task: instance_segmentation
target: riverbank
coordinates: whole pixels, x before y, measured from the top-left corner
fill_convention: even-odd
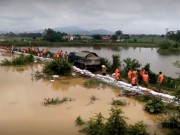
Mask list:
[[[99,47],[107,46],[105,47],[112,46],[129,47],[157,47],[157,48],[159,47],[158,44],[154,43],[145,43],[141,42],[137,43],[131,42],[133,43],[125,42],[49,42],[42,40],[38,40],[36,41],[8,41],[0,42],[0,45],[5,45],[10,46],[12,45],[22,47],[27,46],[32,47],[30,46],[35,46],[39,47],[38,46],[56,47],[60,46],[58,47],[65,46],[77,47],[94,46],[101,46]]]

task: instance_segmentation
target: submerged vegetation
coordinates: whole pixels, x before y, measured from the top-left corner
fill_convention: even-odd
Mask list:
[[[149,95],[137,95],[136,94],[135,99],[142,102],[146,102],[152,99],[152,98],[154,98]]]
[[[72,98],[64,97],[62,99],[56,98],[45,98],[43,104],[46,105],[52,105],[61,104],[66,102],[70,102],[74,100]]]
[[[86,80],[83,85],[88,88],[92,88],[99,87],[103,82],[97,79],[91,78],[87,80]]]
[[[80,131],[89,135],[147,135],[149,134],[146,129],[148,127],[142,122],[138,122],[133,125],[130,125],[128,126],[125,120],[123,119],[125,119],[122,115],[123,112],[118,108],[111,108],[110,116],[107,119],[103,117],[101,113],[98,113],[95,117],[91,118],[90,119],[89,121],[85,122],[84,122],[80,116],[76,119],[76,123],[81,123],[76,125],[83,125],[83,127]],[[82,123],[84,124],[81,124]]]
[[[76,120],[76,124],[77,126],[81,126],[85,124],[85,121],[80,117],[82,116],[78,116]]]
[[[127,104],[125,100],[115,100],[113,99],[111,104],[115,106],[125,106]]]
[[[90,98],[90,99],[92,102],[100,99],[95,96],[93,94]]]
[[[22,55],[19,56],[12,59],[13,60],[7,60],[9,59],[2,60],[1,65],[3,66],[7,66],[14,65],[12,66],[24,65],[34,62],[34,58],[33,55],[28,55],[26,56],[22,54]]]

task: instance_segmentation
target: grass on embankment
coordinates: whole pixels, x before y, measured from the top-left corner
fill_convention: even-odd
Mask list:
[[[21,55],[18,57],[16,57],[11,60],[6,59],[2,60],[1,65],[4,66],[9,66],[14,65],[12,66],[24,65],[29,64],[33,62],[34,62],[34,57],[31,55],[26,56],[22,54],[23,55]]]

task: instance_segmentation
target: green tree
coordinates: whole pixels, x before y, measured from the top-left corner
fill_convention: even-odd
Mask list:
[[[44,35],[44,40],[46,40],[50,42],[58,42],[63,40],[62,37],[63,39],[63,35],[65,35],[65,33],[57,32],[49,28],[46,30],[45,28]]]
[[[117,39],[118,38],[117,35],[112,35],[111,39],[113,39],[111,40],[115,42]]]
[[[175,85],[177,86],[176,87],[174,93],[175,96],[180,99],[180,83],[179,83]],[[177,61],[173,64],[177,67],[180,68],[180,61]],[[179,75],[180,75],[180,73],[178,73]],[[180,76],[178,77],[180,78]]]
[[[102,36],[100,34],[96,34],[92,36],[94,40],[102,40]]]
[[[123,60],[124,64],[125,63],[124,67],[125,71],[128,71],[130,69],[137,70],[141,65],[138,60],[134,59],[131,59],[130,57]]]
[[[107,120],[107,122],[105,126],[107,131],[107,134],[110,135],[125,135],[127,131],[127,125],[124,119],[123,120],[122,111],[120,109],[116,109],[112,108],[111,111],[110,116]]]
[[[105,135],[106,133],[105,134],[106,130],[105,132],[104,118],[100,112],[99,114],[97,114],[95,118],[91,118],[91,120],[87,122],[87,126],[82,130],[84,132],[89,134],[87,135]]]
[[[117,30],[115,33],[115,35],[120,36],[124,35],[122,34],[124,33],[120,30]]]
[[[120,56],[118,55],[113,55],[112,58],[113,58],[112,67],[111,66],[113,73],[115,69],[121,67],[121,65]]]

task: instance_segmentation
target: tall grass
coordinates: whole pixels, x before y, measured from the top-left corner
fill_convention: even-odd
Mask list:
[[[2,60],[1,65],[3,66],[7,66],[14,65],[12,66],[25,65],[31,63],[35,60],[34,59],[33,55],[30,55],[26,56],[22,54],[23,55],[21,55],[18,57],[13,58],[12,61],[7,59]]]

